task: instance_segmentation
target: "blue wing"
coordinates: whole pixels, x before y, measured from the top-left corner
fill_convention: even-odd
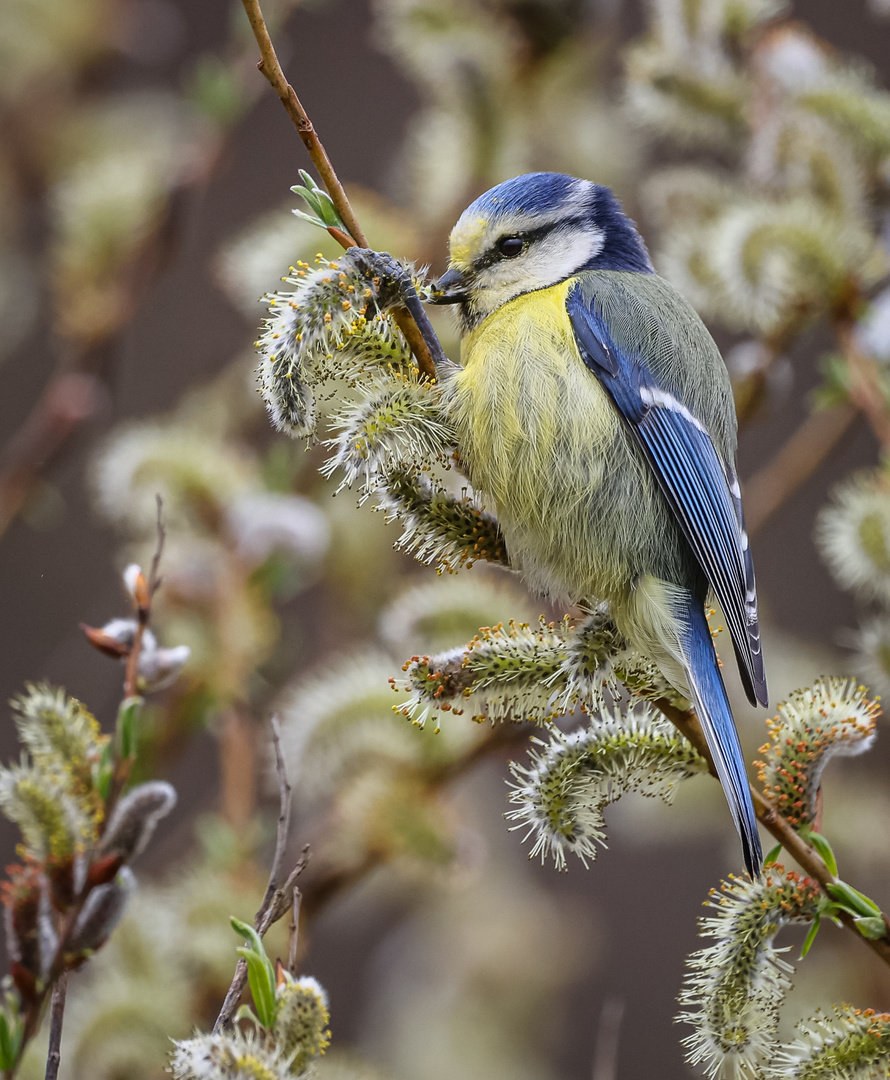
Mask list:
[[[768,704],[761,648],[753,565],[745,531],[738,482],[731,463],[722,463],[705,428],[674,395],[658,384],[642,357],[625,355],[615,343],[603,319],[577,285],[568,292],[566,307],[582,357],[608,394],[649,461],[660,486],[723,611],[738,660],[741,677],[750,702]]]

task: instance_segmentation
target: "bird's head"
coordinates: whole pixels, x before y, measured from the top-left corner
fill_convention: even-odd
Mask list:
[[[653,272],[647,249],[633,222],[624,215],[618,201],[609,188],[562,174],[541,172],[523,175],[501,183],[480,196],[463,212],[450,234],[448,271],[437,281],[434,303],[459,304],[463,325],[467,330],[508,301],[520,295],[556,284],[587,268]]]

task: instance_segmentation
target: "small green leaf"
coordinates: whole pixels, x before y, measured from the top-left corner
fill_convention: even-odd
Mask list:
[[[295,185],[290,189],[302,198],[312,210],[318,213],[319,209],[318,201],[315,196],[314,190],[300,185]]]
[[[21,1018],[18,1012],[18,1001],[13,997],[7,994],[6,1001],[6,1007],[0,1010],[0,1069],[5,1073],[13,1069],[17,1064],[21,1051],[24,1028]]]
[[[294,214],[325,230],[332,226],[347,232],[346,227],[335,207],[332,199],[326,190],[318,186],[310,175],[303,170],[299,170],[303,185],[292,186],[291,190],[303,199],[312,213],[308,214],[300,210],[293,210]]]
[[[259,1020],[250,1005],[243,1003],[239,1006],[235,1016],[235,1020],[239,1021],[243,1019],[247,1019],[257,1027],[261,1026]]]
[[[11,1034],[7,1018],[4,1013],[0,1012],[0,1068],[5,1072],[10,1069],[14,1061],[12,1042]]]
[[[783,846],[780,842],[764,857],[764,866],[769,866],[777,862]]]
[[[232,916],[230,919],[230,924],[237,934],[250,942],[250,946],[259,954],[264,955],[264,948],[261,940],[255,928],[249,924]]]
[[[114,769],[113,755],[111,743],[107,742],[103,747],[98,760],[93,767],[93,783],[98,793],[103,800],[107,799],[110,787]]]
[[[322,193],[319,199],[320,209],[320,215],[327,225],[337,227],[343,227],[343,223],[335,207],[331,198],[326,193]]]
[[[244,958],[247,964],[249,985],[258,1017],[263,1027],[270,1028],[274,1025],[276,1005],[274,979],[270,980],[267,966],[264,962],[264,957],[249,948],[241,947],[236,950],[239,955]]]
[[[869,918],[881,916],[881,910],[873,901],[843,881],[827,883],[826,889],[836,902],[837,906],[854,916],[859,916]]]
[[[237,949],[238,954],[244,958],[248,967],[248,979],[255,1006],[261,1023],[264,1027],[269,1027],[274,1023],[276,1008],[276,973],[257,932],[252,926],[234,917],[230,917],[230,923],[235,931],[249,942],[249,946]]]
[[[136,746],[136,725],[143,702],[143,698],[136,696],[125,698],[119,708],[117,719],[117,736],[118,750],[121,760],[126,760],[135,756]]]
[[[855,917],[854,923],[859,932],[865,937],[872,940],[876,940],[887,936],[887,926],[883,917],[870,916],[868,917]]]
[[[801,950],[800,957],[801,960],[806,957],[816,937],[820,927],[820,919],[817,915],[813,921],[811,926],[807,934]]]
[[[816,849],[832,876],[838,877],[838,869],[836,859],[829,841],[820,833],[813,831],[806,834],[806,840]]]
[[[327,225],[318,217],[306,213],[300,210],[295,209],[291,212],[296,216],[299,217],[316,226],[326,231],[327,231]]]

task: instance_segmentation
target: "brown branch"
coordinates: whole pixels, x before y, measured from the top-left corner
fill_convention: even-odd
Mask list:
[[[150,566],[148,581],[149,596],[152,600],[155,593],[162,583],[159,574],[159,570],[166,540],[163,497],[157,492],[155,496],[156,504],[156,545]]]
[[[124,683],[124,695],[127,698],[139,696],[139,665],[145,632],[149,625],[154,594],[160,583],[158,573],[166,538],[166,532],[163,511],[163,501],[160,495],[156,493],[157,517],[156,529],[157,537],[156,545],[147,580],[141,572],[137,581],[133,596],[136,612],[136,628],[126,663]]]
[[[751,537],[762,528],[773,514],[815,473],[841,441],[860,412],[855,406],[846,403],[810,415],[795,431],[770,461],[749,479],[744,486],[747,531]]]
[[[300,889],[295,887],[293,893],[292,913],[289,928],[289,940],[287,969],[293,977],[297,975],[298,966],[299,932],[302,895]]]
[[[355,243],[363,247],[369,246],[325,149],[305,109],[284,74],[273,45],[258,0],[241,0],[258,45],[261,56],[258,68],[272,86],[294,124],[328,192],[341,219],[345,224]]]
[[[64,1014],[67,990],[68,973],[64,972],[60,977],[53,988],[51,1003],[51,1018],[45,1080],[57,1080],[61,1059],[60,1052]]]
[[[827,886],[838,880],[828,869],[818,852],[802,838],[764,795],[751,785],[750,790],[757,818],[809,876],[818,882],[827,895],[832,898]],[[699,753],[708,761],[711,773],[717,775],[698,718],[692,710],[684,711],[661,698],[653,703],[681,732]],[[890,940],[884,938],[876,940],[865,938],[856,928],[853,918],[845,912],[838,912],[839,919],[857,938],[871,948],[886,964],[890,965]]]
[[[280,726],[277,715],[271,715],[270,722],[279,790],[279,811],[276,834],[276,842],[267,890],[264,896],[260,911],[268,910],[277,887],[286,849],[291,816],[292,798],[292,789],[288,776],[281,746]]]
[[[291,812],[292,792],[281,747],[280,729],[277,717],[273,716],[270,721],[279,791],[279,812],[276,835],[276,842],[268,884],[262,903],[254,918],[254,928],[262,938],[272,924],[280,919],[290,910],[298,910],[296,899],[296,881],[309,862],[309,845],[304,846],[299,859],[283,885],[278,886],[287,845]],[[247,979],[247,965],[243,958],[237,962],[232,981],[213,1029],[218,1031],[230,1024]]]
[[[285,77],[270,37],[260,5],[259,0],[241,0],[258,45],[261,56],[258,67],[275,91],[292,121],[339,215],[351,236],[347,236],[337,228],[327,230],[345,249],[356,244],[364,248],[369,246],[337,174],[313,125],[293,87]],[[428,346],[414,320],[405,309],[397,309],[393,316],[411,349],[422,373],[431,379],[435,379],[435,366]]]

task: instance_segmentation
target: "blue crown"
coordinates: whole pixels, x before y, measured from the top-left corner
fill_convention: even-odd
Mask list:
[[[603,232],[604,246],[584,269],[626,270],[641,272],[654,272],[645,243],[639,234],[633,221],[624,214],[619,200],[609,188],[564,174],[551,172],[537,172],[519,176],[503,182],[478,197],[464,213],[470,215],[487,216],[495,219],[517,215],[552,215],[562,208],[566,210],[565,219],[558,222],[558,227],[569,228],[574,224],[591,223]]]

